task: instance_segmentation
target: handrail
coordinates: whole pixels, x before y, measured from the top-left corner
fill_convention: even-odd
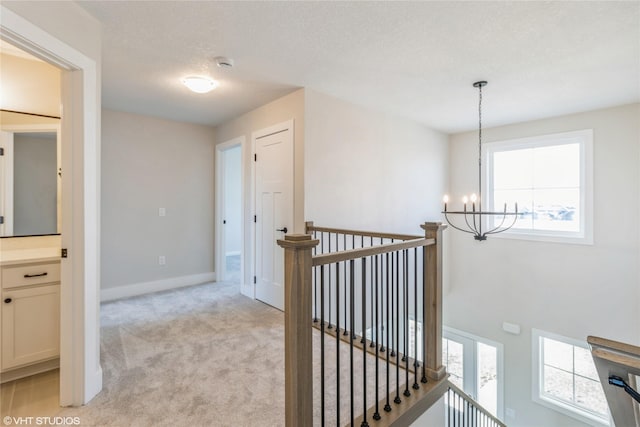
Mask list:
[[[401,234],[381,232],[377,232],[357,230],[343,229],[336,228],[315,226],[312,221],[305,222],[305,234],[310,234],[314,231],[322,232],[335,233],[359,236],[400,240],[410,240],[420,238],[423,236],[417,235]]]
[[[590,336],[586,338],[590,346],[593,359],[615,424],[621,426],[640,426],[640,404],[634,400],[634,396],[624,386],[629,382],[632,387],[637,387],[637,376],[640,376],[640,347],[599,337]]]
[[[449,389],[469,403],[475,408],[484,416],[490,420],[494,424],[485,424],[499,427],[507,427],[503,422],[493,415],[481,405],[465,392],[458,387],[449,380],[447,380]],[[451,426],[454,425],[450,423],[447,425]]]
[[[370,247],[353,249],[317,255],[313,256],[313,267],[318,266],[367,257],[401,250],[427,246],[435,244],[435,239],[416,238],[416,239],[386,244]]]

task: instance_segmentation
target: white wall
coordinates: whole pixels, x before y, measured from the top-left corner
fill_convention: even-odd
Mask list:
[[[244,169],[245,197],[243,201],[243,207],[247,213],[245,217],[245,258],[244,262],[245,270],[242,280],[243,292],[249,294],[253,282],[249,278],[253,262],[251,251],[251,238],[253,231],[253,214],[250,210],[251,204],[251,189],[253,185],[251,178],[251,164],[253,157],[251,145],[251,136],[253,132],[293,119],[294,125],[294,232],[298,233],[304,231],[304,139],[305,117],[304,105],[305,89],[300,89],[228,122],[216,127],[216,144],[222,143],[241,136],[245,136],[246,145],[244,153],[243,165]]]
[[[167,279],[213,273],[214,247],[213,225],[214,221],[214,128],[104,109],[102,116],[103,123],[102,148],[102,281],[103,299],[107,289],[157,282],[157,286],[163,288]],[[108,291],[108,298],[129,295],[130,291],[119,289],[126,294]],[[157,259],[161,255],[166,256],[166,265],[160,266]],[[159,217],[159,208],[166,208],[166,217]]]
[[[10,110],[54,116],[61,116],[60,106],[61,98],[60,92],[61,86],[61,74],[59,69],[47,63],[6,54],[0,54],[0,91],[2,95],[0,99],[0,108]]]
[[[639,251],[638,226],[639,196],[640,104],[625,106],[483,130],[483,140],[487,142],[585,129],[594,129],[594,244],[590,246],[491,238],[484,242],[477,242],[467,235],[450,229],[446,231],[450,239],[448,258],[450,269],[450,280],[444,295],[444,322],[449,326],[503,343],[505,351],[505,407],[516,410],[516,418],[506,418],[508,426],[577,426],[579,422],[532,402],[531,397],[531,328],[537,328],[584,341],[588,335],[597,335],[638,345],[640,341],[640,292],[638,264]],[[450,136],[450,195],[468,194],[477,187],[477,131]],[[501,328],[503,320],[521,325],[522,333],[518,336],[506,334]]]
[[[444,399],[444,396],[437,401],[426,411],[417,419],[411,424],[411,427],[436,427],[445,426],[445,415],[446,407]]]
[[[306,125],[305,136],[305,207],[306,219],[322,226],[368,230],[422,234],[421,223],[440,220],[440,201],[446,188],[448,157],[447,136],[414,122],[374,111],[306,89],[305,102]]]

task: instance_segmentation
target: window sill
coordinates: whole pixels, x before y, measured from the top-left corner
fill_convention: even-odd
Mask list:
[[[491,235],[491,238],[496,238],[516,240],[521,240],[538,242],[559,243],[565,244],[584,245],[594,245],[593,237],[591,236],[584,237],[567,235],[548,234],[538,233],[534,234],[523,232],[506,231],[501,233]]]
[[[587,424],[597,427],[605,426],[609,427],[611,425],[610,421],[602,418],[561,401],[544,396],[534,396],[533,401],[541,405]]]

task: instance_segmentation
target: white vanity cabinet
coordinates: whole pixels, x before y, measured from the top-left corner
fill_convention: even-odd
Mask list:
[[[4,263],[0,267],[1,293],[0,309],[2,350],[0,367],[2,372],[59,357],[60,330],[60,259],[41,261],[19,261]]]

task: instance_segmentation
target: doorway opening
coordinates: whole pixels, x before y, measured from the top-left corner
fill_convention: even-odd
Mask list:
[[[96,60],[77,50],[4,6],[0,6],[2,17],[0,24],[0,39],[7,42],[61,70],[61,94],[64,116],[61,125],[62,144],[61,163],[64,169],[62,176],[62,202],[60,218],[62,222],[61,245],[65,256],[60,263],[60,357],[59,402],[61,406],[81,405],[92,399],[102,388],[102,368],[100,364],[99,298],[99,202],[100,198],[99,175],[100,156],[99,141],[99,81]]]
[[[216,150],[216,246],[216,275],[218,281],[226,281],[236,283],[240,285],[244,283],[243,277],[244,265],[244,192],[243,155],[244,137],[240,137],[217,145]]]
[[[504,386],[503,371],[503,345],[496,342],[445,326],[443,330],[442,360],[450,376],[450,381],[465,392],[496,417],[503,419],[503,390]]]

